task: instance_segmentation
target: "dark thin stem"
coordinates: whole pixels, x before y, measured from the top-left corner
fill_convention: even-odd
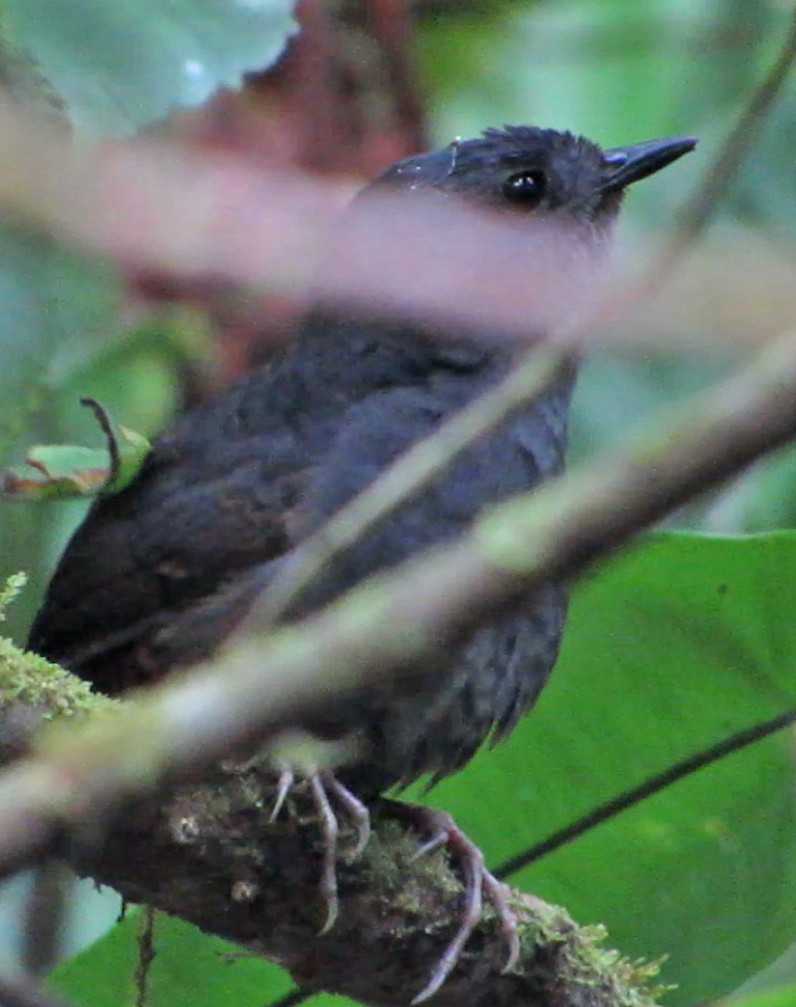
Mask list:
[[[674,764],[635,787],[623,792],[531,847],[501,863],[492,872],[498,879],[505,879],[517,871],[549,854],[624,811],[697,771],[727,756],[761,740],[796,721],[796,709],[791,709],[770,719],[733,734],[714,745],[700,751]]]
[[[109,455],[109,469],[105,487],[112,487],[118,479],[121,467],[121,457],[117,437],[109,413],[96,399],[87,396],[80,398],[80,404],[92,410],[102,431],[106,438],[106,442]]]
[[[134,978],[136,990],[136,1007],[146,1007],[148,1000],[148,993],[150,969],[155,957],[154,930],[156,910],[150,906],[144,906],[139,922],[139,930],[137,939],[138,957]]]

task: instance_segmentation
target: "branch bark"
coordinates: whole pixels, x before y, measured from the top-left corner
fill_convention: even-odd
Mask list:
[[[200,780],[129,802],[108,818],[106,809],[96,808],[94,817],[68,800],[47,824],[19,818],[15,830],[32,826],[40,854],[59,853],[80,872],[116,889],[127,901],[152,905],[283,964],[307,991],[327,989],[381,1007],[404,1005],[425,984],[455,925],[462,895],[461,883],[442,852],[414,861],[419,839],[375,808],[373,835],[360,861],[339,864],[340,916],[331,934],[317,933],[327,907],[319,893],[319,823],[313,819],[314,805],[300,789],[291,795],[278,822],[269,821],[276,791],[271,756],[219,762]],[[469,941],[459,966],[434,999],[438,1005],[477,1004],[516,1007],[541,1001],[555,1007],[652,1007],[656,967],[628,961],[603,948],[601,927],[577,927],[564,910],[515,891],[515,906],[521,925],[523,955],[515,973],[502,975],[506,944],[489,912]],[[96,715],[113,709],[121,714],[125,704],[88,694],[85,683],[35,656],[23,654],[4,641],[0,656],[0,738],[6,738],[11,724],[15,756],[44,719],[108,721]],[[113,735],[104,729],[94,735],[89,722],[76,739],[85,774],[99,774]],[[38,761],[62,766],[61,784],[69,790],[74,766],[58,734],[53,747],[40,740]],[[140,764],[128,745],[147,744],[142,735],[115,737],[115,746],[134,771]],[[24,765],[6,774],[6,781],[18,771],[24,788]],[[31,1007],[51,1001],[31,999]],[[33,802],[46,796],[39,789]]]

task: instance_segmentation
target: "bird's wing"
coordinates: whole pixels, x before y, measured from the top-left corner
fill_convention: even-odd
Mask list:
[[[310,455],[299,446],[304,441],[283,422],[252,421],[246,429],[220,431],[200,414],[158,442],[137,479],[123,492],[99,500],[64,552],[30,636],[30,648],[69,668],[111,695],[162,677],[166,672],[210,655],[246,612],[255,594],[269,583],[271,573],[293,547],[375,479],[397,456],[436,427],[454,407],[440,391],[418,385],[377,390],[340,409],[329,437]],[[460,534],[482,508],[538,480],[539,463],[517,438],[496,437],[473,446],[440,478],[333,562],[287,613],[293,618],[319,607],[376,570],[395,565],[424,548]],[[215,408],[229,414],[229,401]]]
[[[111,695],[159,677],[165,672],[151,646],[157,635],[196,605],[222,594],[251,570],[281,555],[289,546],[287,519],[301,489],[302,470],[291,438],[271,432],[228,439],[205,454],[195,442],[172,437],[156,443],[138,478],[120,494],[99,498],[65,550],[28,638],[30,648],[74,671]],[[223,618],[217,613],[215,646],[239,617],[228,605]],[[211,649],[212,625],[208,618],[203,636],[206,649]],[[186,664],[197,656],[192,650],[175,663]]]

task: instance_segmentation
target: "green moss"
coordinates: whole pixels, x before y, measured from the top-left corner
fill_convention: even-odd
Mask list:
[[[418,838],[395,821],[380,821],[367,846],[360,866],[366,885],[386,901],[394,905],[409,917],[428,917],[427,893],[442,889],[458,899],[461,892],[460,884],[450,869],[447,857],[442,850],[417,859]]]
[[[27,575],[23,572],[19,572],[9,576],[5,584],[0,590],[0,621],[4,621],[6,616],[6,610],[24,588],[27,583]]]
[[[45,720],[53,720],[81,715],[114,705],[111,700],[93,693],[87,684],[60,667],[35,654],[20,649],[9,639],[0,636],[0,713],[17,704],[30,705],[41,711]],[[26,585],[28,579],[23,572],[10,575],[0,590],[0,622],[4,620],[6,611]]]
[[[115,704],[107,698],[93,693],[88,685],[58,666],[37,655],[21,650],[9,639],[0,637],[0,712],[17,703],[29,704],[42,710],[45,718],[51,720],[69,718],[107,708]]]
[[[569,941],[564,951],[567,959],[566,972],[574,983],[589,988],[598,988],[610,984],[614,990],[611,1001],[624,1007],[654,1007],[661,995],[672,987],[653,982],[659,975],[662,959],[657,961],[633,960],[622,957],[617,951],[604,946],[606,931],[602,925],[575,928],[571,922],[573,940]],[[562,916],[566,916],[563,910],[559,910]]]

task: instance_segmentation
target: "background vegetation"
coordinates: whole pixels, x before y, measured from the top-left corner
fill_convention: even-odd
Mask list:
[[[53,0],[4,0],[0,12],[3,74],[11,91],[31,109],[72,125],[81,142],[143,130],[267,163],[274,135],[303,165],[365,177],[411,148],[424,129],[431,144],[507,122],[529,122],[582,132],[607,147],[675,132],[700,136],[699,154],[631,195],[624,217],[620,249],[627,259],[643,258],[685,200],[784,44],[794,14],[789,4],[775,0],[504,0],[419,4],[413,34],[398,41],[373,27],[407,26],[394,11],[370,19],[357,5],[327,8],[352,87],[338,91],[338,67],[328,72],[329,100],[349,116],[328,149],[318,148],[317,107],[299,86],[309,72],[295,48],[279,59],[291,28],[290,3],[236,4],[222,0],[93,0],[71,5]],[[578,587],[560,665],[538,708],[500,749],[482,752],[463,774],[442,783],[427,799],[453,813],[494,864],[533,844],[598,804],[724,736],[794,704],[793,604],[796,567],[796,456],[790,448],[672,519],[674,527],[601,569]],[[734,1004],[796,1003],[796,794],[792,739],[781,734],[704,770],[525,868],[512,882],[566,907],[578,921],[606,924],[612,944],[631,956],[666,957],[667,1004],[690,1005],[729,996]],[[35,441],[101,444],[95,423],[77,403],[80,395],[94,395],[125,425],[146,433],[268,352],[266,336],[290,327],[294,308],[273,297],[268,306],[208,283],[192,288],[78,255],[39,233],[9,222],[0,238],[0,465],[17,462]],[[712,228],[625,338],[635,348],[594,351],[587,362],[574,408],[574,459],[621,439],[642,417],[707,384],[763,339],[794,325],[796,89],[790,84],[755,128],[748,154],[721,200]],[[274,966],[248,958],[219,966],[219,943],[178,922],[158,921],[149,1003],[263,1005],[289,989],[289,979]],[[85,889],[76,895],[63,950],[111,928],[97,943],[59,965],[51,985],[81,1007],[130,1004],[134,987],[136,918],[111,927],[118,905]],[[10,631],[21,641],[49,571],[83,504],[11,501],[0,509],[0,575],[27,570],[31,585],[9,612]],[[4,904],[4,953],[11,962],[18,953],[20,886],[16,881]],[[403,76],[388,77],[379,52],[404,57]]]

